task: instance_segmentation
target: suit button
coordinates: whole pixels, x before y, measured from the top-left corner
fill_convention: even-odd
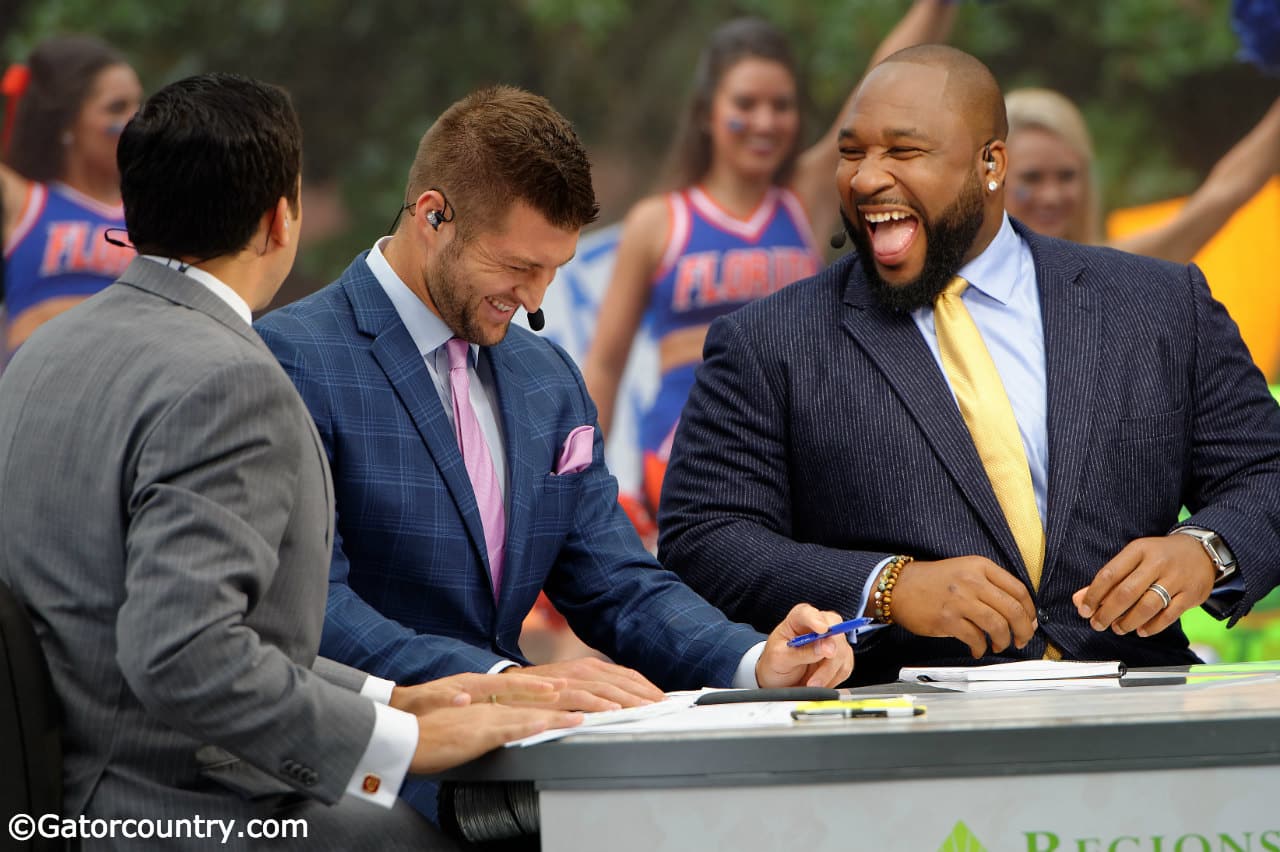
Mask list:
[[[1050,623],[1050,616],[1046,609],[1042,608],[1038,608],[1036,615],[1037,619],[1041,625]]]
[[[305,786],[314,786],[318,780],[318,775],[315,771],[307,770],[303,775],[302,781]]]
[[[292,773],[296,766],[294,761],[287,759],[281,763],[281,771],[287,773]]]

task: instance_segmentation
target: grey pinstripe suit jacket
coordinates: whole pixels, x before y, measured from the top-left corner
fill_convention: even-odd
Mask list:
[[[1030,585],[1024,565],[946,382],[910,317],[884,310],[872,302],[858,258],[852,254],[831,268],[716,322],[708,335],[703,366],[680,423],[662,497],[660,559],[731,617],[758,626],[771,624],[801,599],[852,616],[868,574],[884,556],[900,552],[925,560],[974,554],[988,557]],[[1047,556],[1037,602],[1041,629],[1019,656],[1041,656],[1047,637],[1074,659],[1120,659],[1132,665],[1180,664],[1195,660],[1178,625],[1148,639],[1092,632],[1069,598],[1131,539],[1167,533],[1186,504],[1195,523],[1222,533],[1239,560],[1246,592],[1227,614],[1237,619],[1280,581],[1280,412],[1233,324],[1197,269],[1041,237],[1014,223],[1034,255],[1045,332],[1049,442]],[[892,627],[858,653],[855,682],[891,681],[903,664],[974,662],[957,640],[922,638]]]
[[[65,811],[101,817],[248,817],[254,806],[201,776],[196,750],[209,743],[238,755],[289,788],[326,803],[339,799],[370,737],[375,717],[371,702],[355,693],[364,676],[335,664],[311,670],[320,639],[332,532],[332,488],[318,435],[292,385],[259,338],[229,307],[195,281],[150,261],[138,259],[113,286],[43,327],[23,346],[0,379],[0,574],[30,609],[66,713]]]

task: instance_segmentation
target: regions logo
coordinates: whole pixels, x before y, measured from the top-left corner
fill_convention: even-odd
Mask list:
[[[956,823],[953,829],[940,847],[938,852],[987,852],[986,848],[962,821],[961,821]]]

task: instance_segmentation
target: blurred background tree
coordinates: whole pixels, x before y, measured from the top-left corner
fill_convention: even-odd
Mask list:
[[[7,61],[20,61],[38,40],[58,32],[87,31],[107,39],[129,55],[148,90],[200,70],[232,70],[279,83],[292,92],[306,131],[307,224],[311,233],[284,298],[294,298],[331,279],[388,225],[401,199],[405,174],[421,134],[442,108],[481,84],[506,81],[543,93],[575,122],[592,155],[605,223],[618,219],[634,199],[654,189],[702,42],[713,26],[737,14],[770,17],[788,33],[803,68],[808,136],[815,137],[829,124],[878,42],[910,4],[907,0],[811,0],[786,4],[767,0],[427,0],[418,3],[332,0],[0,0],[0,50]],[[1280,86],[1234,57],[1239,46],[1229,24],[1229,0],[1004,0],[963,3],[953,43],[985,59],[1005,87],[1040,84],[1060,90],[1081,104],[1095,135],[1107,208],[1146,202],[1190,191],[1222,153],[1262,115]]]

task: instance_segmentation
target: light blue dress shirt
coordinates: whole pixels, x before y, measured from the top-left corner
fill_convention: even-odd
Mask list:
[[[997,235],[982,253],[961,268],[957,274],[970,284],[961,296],[992,357],[1012,406],[1028,461],[1037,507],[1043,525],[1047,517],[1047,385],[1043,326],[1033,258],[1029,247],[1012,228],[1008,216],[1004,215]],[[913,311],[913,318],[949,386],[951,381],[943,369],[934,321],[934,310],[931,306]]]
[[[366,257],[366,263],[390,300],[422,356],[442,403],[446,415],[453,425],[452,395],[448,377],[449,367],[445,345],[454,335],[442,319],[432,312],[391,267],[380,249],[391,237],[384,237],[375,244]],[[488,359],[479,359],[479,346],[472,343],[469,364],[471,401],[489,446],[509,518],[510,504],[505,447],[499,420],[496,385]],[[732,684],[736,688],[757,687],[755,668],[766,644],[762,642],[749,649],[740,662]],[[511,661],[499,661],[488,672],[494,673],[518,664]]]
[[[446,344],[454,335],[453,331],[402,281],[383,255],[381,248],[391,237],[384,237],[375,244],[366,257],[366,263],[388,297],[423,358],[450,424],[455,428]],[[508,516],[510,511],[505,444],[498,412],[496,385],[488,358],[479,358],[479,345],[471,343],[468,365],[470,400],[488,445]]]
[[[1015,232],[1006,213],[998,232],[986,249],[956,273],[970,283],[961,297],[989,351],[1004,386],[1018,424],[1031,475],[1038,510],[1043,526],[1047,519],[1048,457],[1047,412],[1047,377],[1043,323],[1033,256],[1027,243]],[[934,321],[934,310],[931,306],[913,311],[912,317],[950,388],[950,380],[943,368]],[[863,613],[875,583],[888,559],[874,569],[865,586],[857,614]],[[1214,590],[1212,599],[1244,589],[1239,575]]]
[[[1028,462],[1036,501],[1042,525],[1047,517],[1048,449],[1047,426],[1047,385],[1043,326],[1033,257],[1028,245],[1016,233],[1005,213],[999,231],[985,250],[956,273],[970,283],[961,297],[986,345],[1007,393],[1018,425]],[[949,387],[951,382],[943,367],[935,327],[933,306],[914,310],[912,317]],[[872,590],[887,560],[873,570],[863,590],[858,613],[864,612]]]

